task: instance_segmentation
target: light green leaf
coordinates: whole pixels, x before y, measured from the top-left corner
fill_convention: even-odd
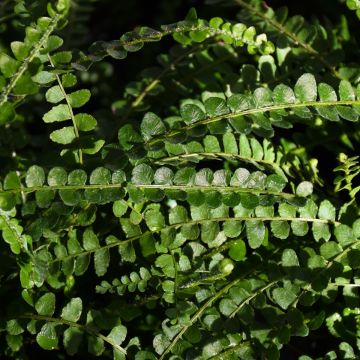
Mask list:
[[[47,350],[53,350],[57,348],[58,346],[58,337],[56,332],[56,328],[57,324],[49,322],[43,325],[36,337],[36,340],[38,344],[42,349]]]
[[[296,195],[304,197],[306,197],[312,194],[313,190],[313,184],[307,181],[303,181],[297,186],[296,191]]]
[[[127,333],[127,329],[125,326],[121,325],[117,325],[111,330],[107,337],[108,338],[112,340],[115,344],[120,345],[122,344],[126,337]]]
[[[354,101],[355,99],[355,93],[353,88],[350,82],[346,80],[341,80],[339,85],[339,89],[340,99],[343,101]]]
[[[43,118],[44,122],[49,123],[55,122],[59,122],[71,119],[71,115],[68,106],[64,104],[59,104],[61,105],[54,106],[50,111],[45,114],[44,114]]]
[[[75,86],[77,83],[77,79],[75,75],[71,73],[67,73],[63,75],[61,79],[63,87],[66,87],[64,88]]]
[[[28,169],[25,180],[27,188],[28,187],[38,187],[43,185],[45,181],[45,174],[43,168],[40,167],[36,165],[33,165]]]
[[[245,258],[246,254],[246,245],[244,241],[242,240],[237,240],[230,246],[229,251],[229,255],[232,259],[236,261],[240,261]]]
[[[97,336],[93,336],[92,335],[88,336],[88,346],[87,348],[89,353],[92,354],[96,356],[100,356],[104,351],[105,350],[104,341],[103,339]]]
[[[161,212],[157,210],[153,209],[154,210],[149,210],[145,212],[145,221],[149,229],[152,231],[161,229],[165,227],[165,219]]]
[[[203,141],[205,150],[205,152],[221,152],[221,150],[220,145],[218,140],[215,136],[211,135],[206,135]]]
[[[115,216],[120,218],[121,217],[125,214],[128,208],[128,206],[125,201],[121,200],[118,200],[113,203],[113,212]]]
[[[82,302],[81,298],[77,297],[78,298],[72,298],[68,304],[62,309],[61,316],[62,319],[73,322],[77,322],[80,318],[82,311]]]
[[[65,98],[63,93],[59,85],[56,85],[48,89],[45,95],[47,101],[55,104],[61,101]]]
[[[296,252],[292,249],[285,249],[282,254],[282,258],[281,262],[283,267],[291,268],[294,267],[298,267],[299,265],[299,261]]]
[[[69,144],[73,142],[73,141],[76,137],[75,131],[73,126],[68,126],[70,127],[64,127],[58,130],[53,131],[50,135],[50,139],[55,142],[61,144]]]
[[[296,83],[294,89],[296,98],[301,102],[314,101],[316,100],[317,96],[317,89],[315,77],[311,74],[307,73],[301,76]]]
[[[285,221],[274,220],[270,222],[271,230],[274,236],[280,239],[287,239],[289,235],[290,231],[290,225]]]
[[[161,167],[157,169],[154,175],[154,180],[155,184],[166,185],[170,185],[172,184],[172,180],[174,176],[174,175],[173,171],[169,168],[165,167]]]
[[[44,47],[46,52],[51,52],[57,49],[62,46],[63,42],[63,39],[56,35],[50,35],[48,38],[46,43]]]
[[[68,95],[69,101],[71,105],[73,108],[77,108],[81,107],[86,104],[89,100],[91,96],[91,92],[87,89],[80,89],[82,90],[78,90],[69,94]]]
[[[18,41],[14,41],[10,43],[11,49],[14,55],[17,60],[22,61],[28,56],[29,51],[29,47],[23,42]]]
[[[267,189],[267,190],[281,192],[285,187],[287,183],[287,181],[281,176],[274,174],[270,174],[266,179],[265,185]]]
[[[170,344],[170,340],[163,334],[159,334],[155,336],[153,340],[153,345],[156,353],[160,355],[161,355]]]
[[[296,294],[291,291],[284,288],[276,288],[272,293],[274,300],[282,309],[286,310],[290,305],[296,298]]]
[[[328,260],[334,257],[342,251],[342,249],[340,245],[333,241],[328,241],[330,242],[325,243],[320,246],[320,253],[324,258]]]
[[[104,167],[99,167],[95,169],[94,169],[91,174],[90,177],[90,184],[96,185],[99,184],[110,184],[111,182],[111,171]]]
[[[33,76],[32,79],[35,82],[42,85],[45,85],[54,81],[55,79],[56,81],[56,77],[54,73],[47,71],[40,71],[40,72]]]
[[[296,99],[293,90],[289,87],[283,84],[280,84],[275,87],[273,91],[273,98],[275,103],[278,104],[289,104],[294,103]]]
[[[39,315],[50,316],[54,315],[55,309],[55,295],[52,293],[47,293],[43,295],[36,301],[35,308]]]
[[[330,201],[326,200],[325,200],[321,202],[318,215],[320,219],[335,221],[336,215],[336,210],[334,206],[332,205]]]
[[[335,229],[334,234],[335,232],[335,236],[341,246],[346,246],[354,242],[355,238],[352,230],[349,226],[342,224],[341,224],[335,227]]]
[[[101,276],[105,275],[109,266],[110,260],[110,255],[109,250],[108,248],[104,248],[96,251],[94,255],[94,263],[96,275],[100,277]]]
[[[250,158],[252,157],[252,153],[251,149],[250,144],[246,135],[245,134],[241,134],[239,140],[239,145],[240,155],[244,157]]]
[[[98,238],[91,228],[86,228],[86,229],[83,234],[83,245],[85,250],[89,251],[95,249],[97,249],[99,246],[99,242]]]
[[[91,115],[89,114],[84,113],[80,113],[75,115],[75,122],[79,131],[83,131],[85,132],[93,130],[96,127],[97,123],[96,119]]]
[[[170,225],[179,223],[183,223],[187,221],[188,219],[187,211],[185,207],[179,205],[175,207],[170,209],[169,214],[169,221]]]
[[[253,220],[255,221],[246,221],[246,233],[249,245],[252,249],[255,249],[261,246],[264,241],[265,241],[266,231],[264,223],[261,221]]]
[[[5,78],[9,78],[13,76],[16,72],[20,64],[20,62],[14,59],[6,54],[2,52],[1,54],[0,52],[0,69]]]

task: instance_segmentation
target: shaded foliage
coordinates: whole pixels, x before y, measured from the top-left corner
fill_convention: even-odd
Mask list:
[[[208,0],[204,11],[209,20],[201,19],[193,7],[182,21],[164,25],[180,7],[180,2],[156,4],[157,15],[150,27],[141,25],[112,40],[106,30],[100,40],[92,42],[97,29],[113,29],[117,22],[105,24],[96,11],[109,6],[110,1],[61,0],[48,2],[39,0],[30,4],[23,1],[5,1],[0,4],[0,98],[0,229],[1,233],[0,296],[0,357],[26,360],[50,350],[53,358],[174,359],[355,359],[359,357],[360,319],[359,287],[360,223],[357,200],[359,167],[360,68],[358,62],[358,0],[340,1],[331,5],[329,19],[297,15],[283,7],[274,10],[261,0]],[[130,72],[117,84],[118,64],[129,64]],[[146,68],[138,72],[140,56],[156,53]],[[119,2],[112,8],[115,13],[132,7]]]

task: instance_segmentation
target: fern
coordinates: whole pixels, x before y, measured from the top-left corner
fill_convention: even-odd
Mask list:
[[[230,12],[216,6],[219,16],[204,21],[192,8],[184,20],[154,29],[142,25],[112,41],[96,41],[91,34],[89,19],[97,19],[97,2],[59,0],[29,4],[21,1],[0,3],[0,29],[3,33],[0,58],[0,143],[2,166],[0,173],[0,224],[1,238],[0,291],[2,302],[0,313],[0,355],[5,358],[24,359],[50,350],[54,358],[173,359],[275,359],[288,356],[302,360],[324,358],[354,359],[359,357],[359,284],[360,225],[358,203],[358,157],[360,102],[359,66],[354,62],[357,54],[354,22],[344,19],[342,2],[328,4],[340,14],[333,22],[288,15],[287,8],[274,10],[258,0],[235,0]],[[131,82],[117,84],[117,67],[132,61],[145,44],[155,66],[133,74]],[[240,9],[236,22],[223,20]],[[304,339],[295,355],[296,337]],[[149,44],[163,41],[161,51]],[[356,10],[356,2],[347,2],[349,9]],[[317,338],[324,333],[326,346]],[[221,0],[207,3],[228,3]]]

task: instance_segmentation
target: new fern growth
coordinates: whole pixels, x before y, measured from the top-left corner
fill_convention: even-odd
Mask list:
[[[148,359],[300,359],[358,359],[360,352],[359,310],[360,224],[358,202],[360,90],[356,15],[347,22],[345,1],[333,2],[339,16],[334,20],[289,16],[286,8],[275,10],[259,0],[233,0],[236,21],[215,17],[204,21],[192,8],[184,20],[154,29],[142,25],[110,42],[99,39],[87,47],[73,35],[90,33],[88,21],[100,2],[60,0],[26,6],[23,1],[1,3],[0,29],[4,35],[0,43],[0,228],[1,232],[0,297],[0,358],[31,359],[34,353],[55,358]],[[151,43],[168,38],[162,54],[154,54],[153,67],[147,67],[121,88],[115,80],[116,69],[146,45],[151,54]],[[357,1],[346,1],[348,8],[359,11]],[[208,3],[230,3],[222,0]]]

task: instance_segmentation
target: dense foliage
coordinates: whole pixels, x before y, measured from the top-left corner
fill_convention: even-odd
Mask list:
[[[96,0],[68,0],[44,1],[4,0],[0,2],[0,257],[0,359],[30,359],[50,356],[55,359],[194,359],[357,359],[360,351],[360,210],[357,202],[360,166],[358,162],[360,102],[359,0],[331,1],[332,16],[319,18],[289,14],[285,7],[274,10],[261,0],[207,0],[216,16],[203,21],[192,8],[184,20],[154,29],[142,25],[114,40],[86,43],[97,5]],[[151,67],[130,73],[131,83],[117,81],[119,62],[132,64],[135,53],[153,47],[161,52],[149,60]],[[150,44],[165,39],[163,47]]]

